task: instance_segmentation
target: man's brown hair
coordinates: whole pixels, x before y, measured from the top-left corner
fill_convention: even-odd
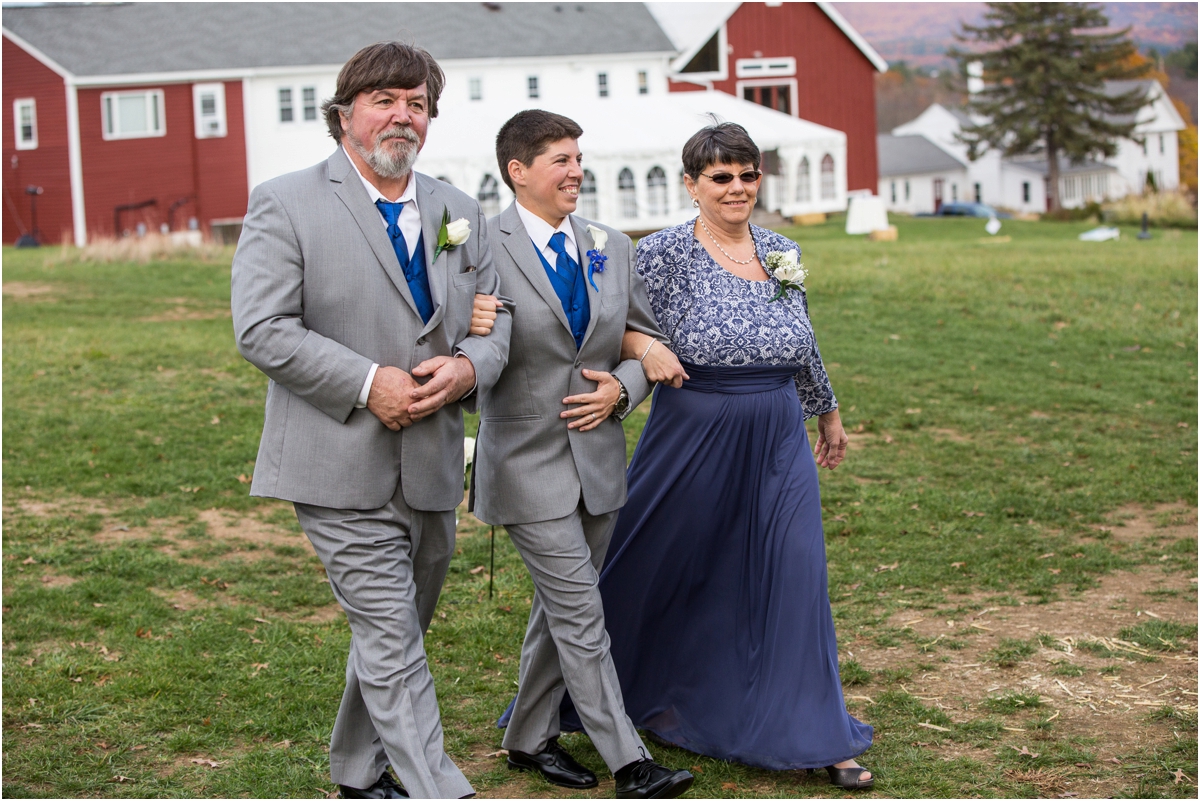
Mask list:
[[[394,41],[376,43],[361,49],[345,63],[338,76],[335,96],[323,102],[322,108],[331,136],[340,143],[343,133],[340,114],[352,116],[355,99],[360,92],[385,89],[413,89],[425,83],[428,96],[428,111],[431,118],[438,116],[438,100],[445,84],[445,76],[435,59],[423,48]]]
[[[514,159],[527,166],[547,150],[550,144],[565,139],[578,139],[584,132],[579,125],[567,117],[547,111],[534,109],[520,112],[508,120],[501,128],[496,139],[497,159],[502,178],[508,187],[515,191],[508,169],[508,164]]]

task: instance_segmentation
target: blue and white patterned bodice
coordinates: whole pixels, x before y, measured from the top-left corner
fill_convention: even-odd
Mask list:
[[[637,246],[637,270],[646,282],[649,298],[660,327],[672,340],[671,347],[682,361],[709,366],[772,365],[796,367],[795,385],[807,419],[838,407],[820,356],[802,292],[790,291],[785,299],[769,303],[780,287],[778,280],[752,281],[741,278],[719,266],[694,236],[694,220],[644,237]],[[799,250],[799,246],[777,232],[751,225],[751,231],[760,261],[765,265],[767,252]]]

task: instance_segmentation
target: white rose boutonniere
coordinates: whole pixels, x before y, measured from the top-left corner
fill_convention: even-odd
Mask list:
[[[602,251],[607,242],[608,234],[604,230],[589,224],[586,229],[593,240],[594,248],[586,252],[589,259],[588,274],[588,281],[596,291],[599,291],[593,279],[594,273],[603,273],[605,269],[605,264],[607,257]]]
[[[804,282],[808,273],[803,264],[799,262],[799,252],[795,250],[789,251],[772,251],[766,254],[766,264],[769,271],[780,283],[779,291],[769,300],[772,302],[785,298],[788,290],[805,291]]]
[[[449,251],[466,242],[471,234],[469,221],[465,218],[460,218],[451,222],[448,209],[444,207],[442,220],[438,233],[437,243],[433,258],[435,262],[442,251]]]

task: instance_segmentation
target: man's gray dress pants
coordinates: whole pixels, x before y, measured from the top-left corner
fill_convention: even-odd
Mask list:
[[[564,693],[568,688],[584,728],[611,771],[650,756],[625,712],[619,681],[610,654],[598,581],[617,512],[591,516],[581,502],[572,514],[557,520],[504,527],[526,563],[536,588],[522,651],[517,699],[503,740],[503,748],[529,753],[540,753],[551,739],[560,735],[559,707]]]
[[[431,621],[455,544],[454,512],[421,512],[408,507],[399,486],[391,501],[379,509],[366,511],[333,509],[295,503],[298,519],[325,568],[335,597],[346,612],[352,636],[346,671],[346,685],[330,742],[331,775],[334,783],[359,788],[371,787],[390,763],[402,785],[413,798],[459,798],[474,792],[468,781],[445,753],[437,699],[423,644],[423,634]]]

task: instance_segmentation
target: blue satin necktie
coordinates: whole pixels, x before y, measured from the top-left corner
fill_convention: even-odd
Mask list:
[[[561,279],[569,286],[573,285],[574,280],[578,270],[578,263],[566,251],[566,234],[560,231],[552,235],[548,243],[550,248],[556,255],[555,269]]]
[[[381,199],[376,201],[376,205],[387,222],[387,231],[395,253],[423,322],[428,322],[432,316],[434,309],[424,262],[424,255],[421,249],[423,243],[419,237],[417,244],[417,252],[410,258],[408,245],[398,224],[404,206],[403,202],[391,203]]]

